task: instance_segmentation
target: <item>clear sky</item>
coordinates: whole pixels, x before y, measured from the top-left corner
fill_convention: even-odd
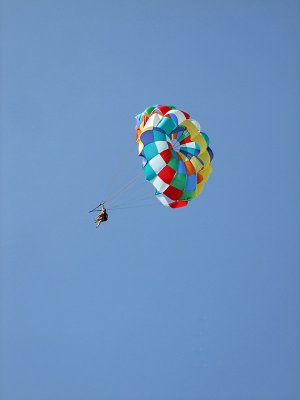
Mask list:
[[[300,398],[299,233],[300,228],[299,147],[299,69],[300,5],[298,1],[179,1],[3,0],[1,15],[1,315],[0,400],[295,400]],[[141,170],[135,141],[134,116],[156,103],[173,105],[190,113],[210,137],[215,156],[214,171],[201,196],[184,209],[172,210],[162,207],[153,196],[153,207],[136,208],[111,211],[108,222],[97,230],[88,211],[107,195],[108,185],[115,191]],[[134,197],[145,191],[152,197],[152,186],[142,179],[130,192]]]

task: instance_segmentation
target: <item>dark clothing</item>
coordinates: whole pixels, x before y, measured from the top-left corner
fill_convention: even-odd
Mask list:
[[[107,210],[105,210],[102,217],[102,221],[107,221],[108,219],[108,215],[106,211]]]

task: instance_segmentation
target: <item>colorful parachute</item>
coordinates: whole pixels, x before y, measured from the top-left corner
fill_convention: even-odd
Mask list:
[[[209,147],[209,140],[207,135],[200,131],[200,126],[198,122],[190,119],[190,115],[171,106],[159,105],[149,107],[142,113],[136,116],[137,125],[136,128],[136,140],[138,144],[138,153],[142,158],[144,172],[147,180],[152,183],[156,190],[155,194],[162,204],[174,208],[186,206],[188,202],[196,197],[202,192],[204,185],[212,171],[211,161],[213,157],[213,153]]]

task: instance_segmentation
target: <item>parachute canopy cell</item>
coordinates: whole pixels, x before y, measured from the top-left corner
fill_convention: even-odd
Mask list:
[[[173,106],[159,105],[149,107],[142,113],[136,116],[136,140],[138,144],[138,154],[142,158],[143,168],[146,178],[156,189],[155,195],[162,204],[174,208],[184,207],[188,205],[189,201],[195,198],[202,192],[204,185],[212,171],[212,167],[211,162],[213,158],[213,153],[209,146],[209,138],[205,133],[200,131],[200,126],[197,121],[190,119],[190,116],[186,112],[178,110]]]

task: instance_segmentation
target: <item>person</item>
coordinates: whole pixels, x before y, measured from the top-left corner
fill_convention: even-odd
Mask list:
[[[96,223],[97,223],[96,227],[98,228],[102,222],[106,222],[108,220],[108,216],[106,208],[105,208],[103,204],[102,207],[100,214],[96,217],[95,222]]]

